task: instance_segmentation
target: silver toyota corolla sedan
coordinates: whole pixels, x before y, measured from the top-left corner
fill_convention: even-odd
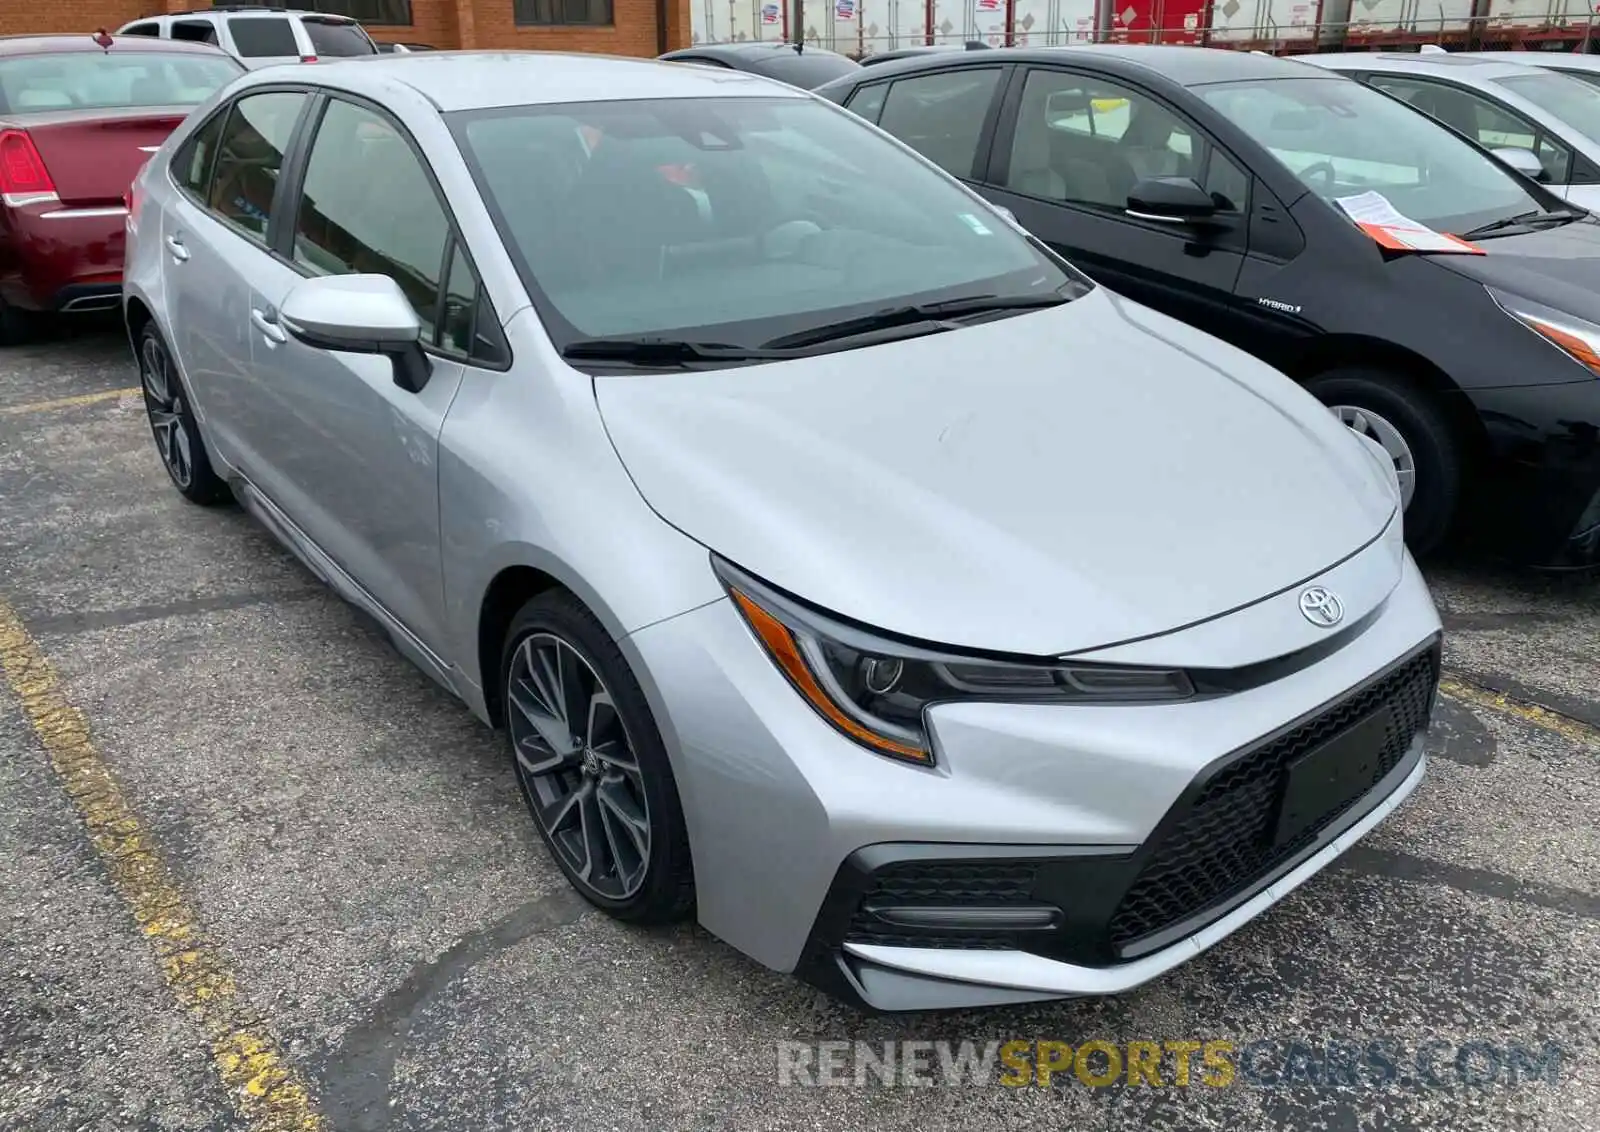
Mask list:
[[[1440,621],[1402,539],[1393,465],[1290,381],[1239,351],[1094,285],[929,161],[840,108],[760,77],[616,58],[440,52],[253,72],[198,109],[146,166],[130,194],[126,311],[158,451],[178,491],[200,504],[235,497],[338,592],[379,620],[401,650],[507,738],[510,761],[548,851],[583,897],[619,918],[643,923],[687,915],[760,962],[874,1009],[930,1009],[1117,992],[1159,975],[1228,935],[1324,866],[1393,810],[1419,783],[1439,664]]]

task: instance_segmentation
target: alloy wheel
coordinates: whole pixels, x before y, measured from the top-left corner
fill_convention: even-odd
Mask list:
[[[611,693],[591,663],[571,644],[554,634],[533,632],[519,644],[509,664],[507,720],[519,781],[546,838],[576,881],[607,901],[624,901],[639,892],[650,864],[651,826],[645,789],[637,755]]]
[[[171,362],[162,343],[152,335],[144,338],[140,353],[141,382],[151,427],[162,460],[171,477],[180,489],[189,489],[194,475],[194,462],[188,430],[184,426],[183,416],[186,410],[180,386],[172,370]]]
[[[1416,460],[1411,448],[1398,428],[1386,418],[1366,408],[1347,405],[1329,406],[1335,417],[1352,430],[1377,442],[1389,456],[1393,463],[1400,489],[1402,510],[1409,508],[1415,490],[1416,472]]]

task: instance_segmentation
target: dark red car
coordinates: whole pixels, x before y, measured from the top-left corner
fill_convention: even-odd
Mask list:
[[[193,107],[245,70],[241,64],[217,48],[198,44],[87,33],[74,36],[0,37],[0,345],[23,338],[39,312],[105,309],[119,305],[123,264],[127,192],[138,169]]]

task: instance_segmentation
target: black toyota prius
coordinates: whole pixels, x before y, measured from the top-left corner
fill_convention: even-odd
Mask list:
[[[1248,350],[1302,383],[1352,427],[1380,442],[1393,458],[1405,501],[1408,539],[1419,554],[1454,538],[1487,538],[1523,562],[1554,568],[1600,565],[1600,222],[1517,173],[1510,165],[1384,93],[1292,59],[1213,49],[1152,45],[939,53],[864,68],[815,91],[872,121],[1012,213],[1022,226],[1107,287]],[[1072,344],[1062,343],[1062,365],[1072,365]]]

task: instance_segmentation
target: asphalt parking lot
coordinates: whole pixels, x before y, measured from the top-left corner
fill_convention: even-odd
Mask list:
[[[0,1129],[730,1129],[944,1130],[990,1128],[1596,1129],[1600,1113],[1600,584],[1505,573],[1478,563],[1445,563],[1429,571],[1447,631],[1447,683],[1431,742],[1432,771],[1415,797],[1334,867],[1200,960],[1128,997],[967,1014],[867,1018],[758,967],[693,927],[651,933],[618,926],[572,896],[528,822],[500,744],[236,510],[199,510],[171,491],[151,444],[126,347],[111,328],[76,327],[54,340],[0,354],[0,747]],[[1089,1086],[1065,1072],[1049,1087],[780,1084],[779,1042],[1228,1040],[1265,1058],[1227,1084]],[[1292,1042],[1320,1050],[1330,1039],[1395,1042],[1404,1052],[1393,1080],[1349,1082],[1281,1072]],[[1562,1050],[1545,1079],[1486,1083],[1456,1070],[1456,1051],[1471,1043]],[[1409,1051],[1440,1042],[1431,1077]]]

